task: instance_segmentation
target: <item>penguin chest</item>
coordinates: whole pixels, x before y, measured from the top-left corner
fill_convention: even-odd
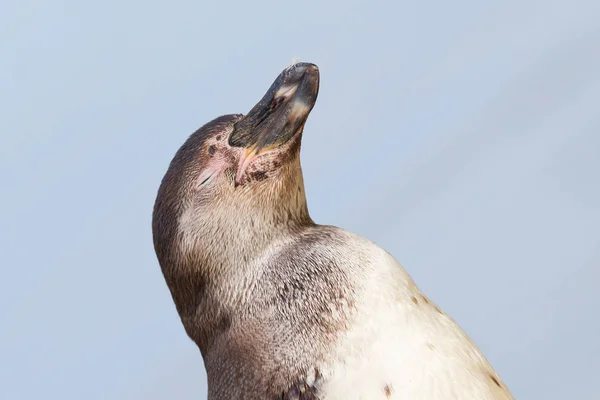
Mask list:
[[[318,398],[325,400],[399,399],[424,400],[467,400],[512,399],[511,395],[480,351],[455,322],[424,296],[416,292],[408,297],[407,302],[383,302],[359,315],[350,330],[342,336],[331,353],[330,362],[324,373],[325,378]]]

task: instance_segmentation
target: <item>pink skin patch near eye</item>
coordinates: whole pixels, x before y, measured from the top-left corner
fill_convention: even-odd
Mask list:
[[[212,177],[216,174],[216,171],[209,169],[205,169],[198,177],[196,187],[199,188],[201,187],[210,181]]]
[[[196,181],[196,189],[199,189],[205,186],[213,180],[230,165],[225,157],[218,154],[215,154],[208,162],[207,164],[199,175]]]

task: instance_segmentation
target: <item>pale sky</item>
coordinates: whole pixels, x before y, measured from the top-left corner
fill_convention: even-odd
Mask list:
[[[204,399],[207,390],[200,353],[184,332],[157,263],[151,241],[151,212],[158,185],[175,151],[194,130],[220,114],[247,112],[258,101],[281,70],[295,58],[320,65],[321,93],[305,129],[302,156],[309,207],[314,220],[360,233],[388,250],[403,264],[423,291],[455,319],[476,342],[518,399],[600,399],[597,382],[600,366],[600,152],[600,1],[590,1],[408,2],[347,1],[261,2],[54,1],[4,0],[0,6],[0,251],[3,276],[0,282],[0,399]]]

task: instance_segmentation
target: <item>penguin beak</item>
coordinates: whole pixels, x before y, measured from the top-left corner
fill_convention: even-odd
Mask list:
[[[283,71],[277,78],[263,97],[246,116],[236,123],[233,132],[229,138],[229,146],[245,148],[239,162],[235,181],[238,185],[246,169],[253,159],[260,154],[276,148],[286,143],[302,129],[310,112],[315,104],[319,88],[319,70],[315,64],[307,63],[296,63]]]

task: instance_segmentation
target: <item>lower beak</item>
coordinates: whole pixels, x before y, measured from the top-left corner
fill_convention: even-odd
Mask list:
[[[236,178],[236,185],[240,181],[246,169],[254,157],[262,153],[280,146],[286,143],[303,128],[309,114],[315,104],[319,88],[319,71],[316,65],[309,63],[297,63],[285,69],[278,77],[264,96],[252,109],[247,115],[235,124],[234,132],[229,136],[229,144],[233,147],[243,147],[244,150],[240,158]]]

